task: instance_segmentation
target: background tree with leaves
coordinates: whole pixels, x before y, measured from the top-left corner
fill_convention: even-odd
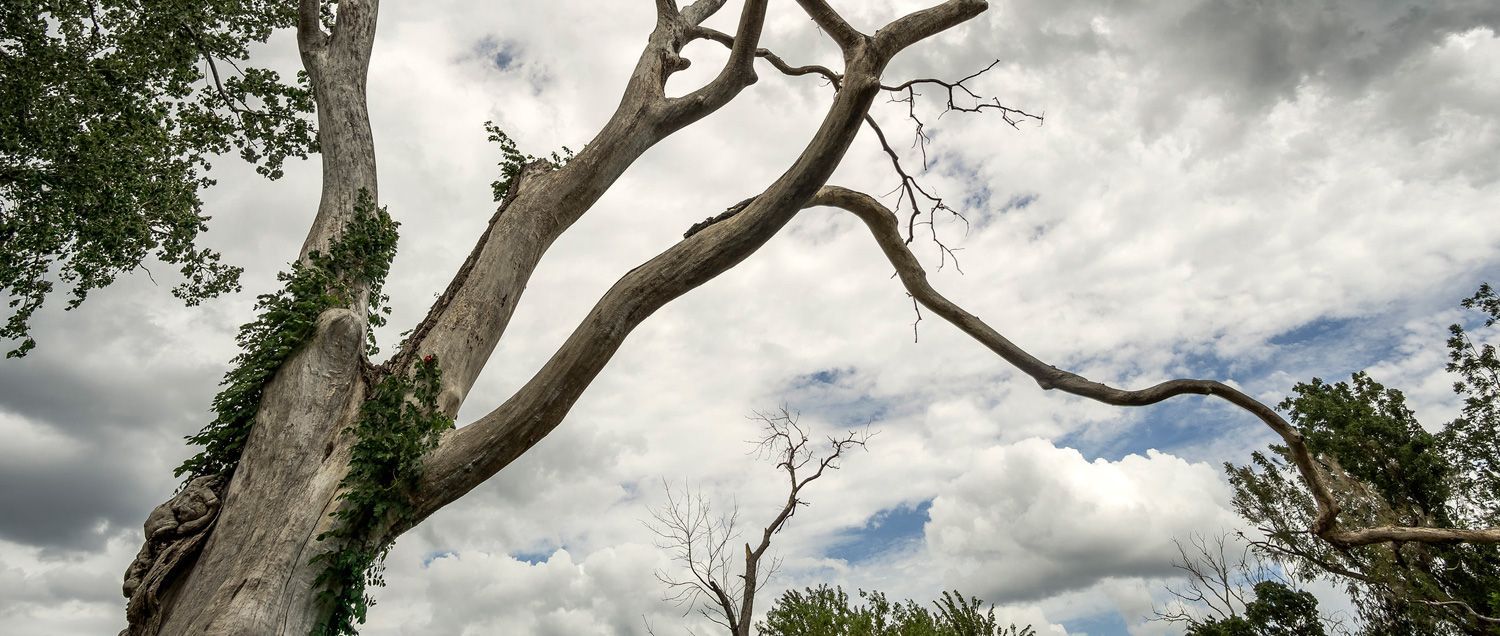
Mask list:
[[[878,591],[859,591],[860,602],[854,602],[840,587],[820,586],[802,591],[788,590],[779,598],[756,629],[764,636],[1036,636],[1031,626],[1001,625],[993,608],[976,597],[966,597],[957,592],[944,591],[941,598],[932,603],[932,610],[910,600],[892,601]]]
[[[0,5],[0,288],[9,298],[9,313],[0,329],[0,338],[19,342],[7,355],[22,356],[36,344],[30,335],[30,318],[60,283],[67,290],[69,309],[80,305],[91,291],[108,285],[120,274],[144,268],[149,256],[179,268],[183,278],[172,293],[189,304],[238,288],[239,268],[221,262],[219,254],[196,244],[209,219],[202,209],[199,191],[212,184],[210,159],[233,151],[268,178],[280,178],[287,157],[305,157],[316,148],[312,123],[313,95],[303,75],[290,84],[273,71],[249,65],[249,48],[296,21],[295,6],[272,0],[231,1],[13,0]]]
[[[1499,522],[1496,432],[1497,363],[1493,344],[1475,344],[1468,329],[1459,323],[1450,327],[1448,369],[1460,377],[1453,389],[1465,400],[1460,417],[1434,434],[1418,423],[1399,390],[1388,388],[1361,372],[1348,381],[1329,384],[1317,378],[1294,387],[1294,394],[1278,406],[1293,420],[1333,486],[1344,516],[1370,526],[1404,526],[1442,529],[1488,527]],[[1249,466],[1226,465],[1239,513],[1260,527],[1267,538],[1254,544],[1263,555],[1287,563],[1301,576],[1326,578],[1345,585],[1359,609],[1366,633],[1500,634],[1500,552],[1491,544],[1395,541],[1350,546],[1321,540],[1305,531],[1317,513],[1309,492],[1293,473],[1286,446],[1273,445],[1268,452],[1254,452]],[[1500,314],[1493,289],[1485,284],[1462,306],[1483,313],[1483,329],[1492,328]]]
[[[1252,555],[1250,546],[1241,542],[1239,533],[1225,533],[1211,539],[1200,535],[1189,537],[1186,544],[1181,540],[1173,539],[1179,553],[1172,565],[1186,576],[1181,586],[1167,586],[1166,590],[1173,598],[1165,607],[1154,610],[1154,620],[1183,625],[1190,636],[1326,636],[1325,619],[1319,614],[1317,599],[1308,592],[1301,590],[1278,569]],[[1342,633],[1342,622],[1334,622],[1335,633]]]

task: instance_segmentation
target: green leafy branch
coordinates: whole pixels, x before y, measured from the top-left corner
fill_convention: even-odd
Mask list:
[[[30,320],[54,291],[66,291],[68,310],[81,305],[91,291],[111,284],[120,274],[141,268],[151,256],[180,270],[184,278],[171,292],[189,305],[239,289],[240,268],[223,263],[219,254],[196,243],[209,222],[198,193],[212,184],[210,159],[236,151],[263,176],[280,178],[285,160],[317,151],[312,90],[302,75],[292,83],[271,70],[247,66],[250,47],[295,22],[295,7],[276,0],[188,0],[59,2],[46,0],[8,0],[0,5],[0,146],[0,292],[8,300],[6,316],[0,317],[0,339],[18,342],[6,357],[22,357],[35,346]],[[235,73],[220,76],[219,63]]]
[[[510,190],[512,184],[526,166],[538,160],[537,157],[521,152],[513,139],[492,121],[487,121],[484,126],[488,134],[488,140],[499,144],[502,155],[499,165],[502,177],[492,183],[493,198],[497,202],[502,201]],[[546,160],[555,168],[564,166],[575,157],[573,151],[566,146],[561,146],[561,155],[554,150]]]

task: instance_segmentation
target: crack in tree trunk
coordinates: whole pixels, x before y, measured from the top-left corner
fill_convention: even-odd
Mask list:
[[[702,221],[694,224],[683,234],[683,239],[689,238],[701,231],[714,224],[729,219],[742,210],[755,200],[755,197],[750,197],[732,206],[716,216],[708,217]]]

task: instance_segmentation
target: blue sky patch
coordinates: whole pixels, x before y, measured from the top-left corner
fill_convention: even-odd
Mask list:
[[[1064,626],[1069,634],[1086,634],[1090,636],[1126,636],[1130,633],[1128,626],[1116,611],[1110,610],[1095,615],[1073,620],[1063,621]]]
[[[544,548],[536,551],[520,551],[510,554],[511,557],[519,561],[525,562],[531,565],[536,565],[547,562],[550,558],[559,548]]]
[[[1002,214],[1013,211],[1022,210],[1039,200],[1040,195],[1035,193],[1023,193],[1012,196],[1005,205],[1001,207],[998,213]]]
[[[519,47],[512,42],[499,40],[493,36],[487,36],[475,44],[474,50],[477,56],[485,58],[497,69],[501,71],[510,70],[518,64],[519,52]]]
[[[920,502],[915,506],[904,505],[878,512],[868,519],[864,527],[852,531],[826,553],[828,557],[840,559],[852,564],[862,562],[879,556],[922,537],[925,524],[930,520],[931,499]]]
[[[437,550],[428,553],[423,556],[421,560],[423,569],[430,567],[431,563],[439,559],[450,558],[458,558],[458,552],[453,550]]]
[[[792,381],[793,388],[801,388],[819,385],[837,385],[840,380],[853,375],[856,371],[851,367],[846,368],[834,368],[824,369],[808,374],[798,376]]]
[[[786,387],[778,392],[789,410],[820,419],[835,426],[843,428],[859,428],[878,423],[889,414],[893,401],[873,397],[867,392],[868,378],[861,378],[859,372],[855,367],[839,368],[827,368],[794,376],[786,382]]]
[[[1302,344],[1325,339],[1347,332],[1351,329],[1354,318],[1335,318],[1321,317],[1270,338],[1269,343],[1276,346]]]
[[[982,221],[990,216],[989,212],[990,202],[993,194],[990,188],[982,182],[976,183],[976,189],[970,192],[964,199],[961,205],[963,210],[972,210],[978,212],[974,215]]]

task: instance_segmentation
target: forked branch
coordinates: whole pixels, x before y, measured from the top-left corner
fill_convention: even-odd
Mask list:
[[[746,0],[731,47],[729,58],[715,78],[703,86],[681,97],[666,100],[665,109],[667,126],[672,127],[677,120],[700,118],[703,113],[716,110],[735,96],[745,87],[756,81],[753,65],[755,54],[764,25],[768,0]],[[695,24],[683,24],[685,31],[699,26]],[[692,36],[685,36],[680,41],[684,45]]]
[[[1190,608],[1201,605],[1214,619],[1223,620],[1238,615],[1254,598],[1253,585],[1262,580],[1277,579],[1276,573],[1258,562],[1253,565],[1249,545],[1242,545],[1234,555],[1232,533],[1225,533],[1211,540],[1200,534],[1191,535],[1187,546],[1182,540],[1174,538],[1173,542],[1179,554],[1171,565],[1185,575],[1184,587],[1165,586],[1165,590],[1175,599],[1163,609],[1153,608],[1154,620],[1175,623],[1199,624],[1200,616]]]
[[[748,69],[754,56],[732,56],[719,77],[691,95],[671,101],[665,96],[665,84],[672,74],[687,66],[678,53],[690,39],[686,33],[724,6],[724,0],[700,0],[678,11],[674,2],[657,3],[658,22],[641,53],[619,103],[609,120],[566,166],[536,165],[522,171],[457,273],[389,365],[391,372],[400,373],[410,362],[428,354],[440,358],[444,365],[442,409],[454,416],[500,340],[534,270],[552,243],[593,206],[623,172],[656,143],[724,106],[749,84]],[[753,49],[764,20],[766,0],[748,2],[735,38],[748,42],[743,48]]]
[[[554,430],[633,329],[660,307],[740,263],[777,233],[830,176],[859,131],[879,88],[879,78],[897,48],[876,49],[865,42],[846,52],[845,77],[822,124],[791,167],[741,211],[694,234],[630,272],[612,287],[546,364],[525,385],[493,411],[472,424],[448,434],[427,459],[417,500],[415,520],[420,520],[483,482]],[[487,303],[511,301],[493,315],[506,320],[544,246],[556,235],[550,232],[506,232],[508,236],[525,237],[527,245],[508,244],[511,253],[495,255],[499,267],[514,274],[478,295]],[[462,361],[462,373],[451,402],[454,411],[498,338],[503,322],[475,346],[474,328],[485,316],[479,313],[449,312],[451,338],[445,338],[458,352],[438,352],[447,365]],[[933,9],[914,13],[887,26],[876,36],[915,41],[915,33],[933,34],[973,16],[986,5],[982,2],[950,0]],[[590,154],[604,152],[592,143],[564,168],[543,177],[552,189],[595,167]],[[507,213],[495,227],[497,232],[518,215]],[[522,267],[514,266],[517,251],[528,251]],[[669,118],[658,125],[658,134],[678,123]],[[465,289],[454,299],[455,307],[464,301]],[[581,208],[569,214],[568,223],[583,213]],[[547,201],[557,206],[579,198]],[[518,201],[527,197],[524,183]],[[735,47],[744,44],[736,35]]]

